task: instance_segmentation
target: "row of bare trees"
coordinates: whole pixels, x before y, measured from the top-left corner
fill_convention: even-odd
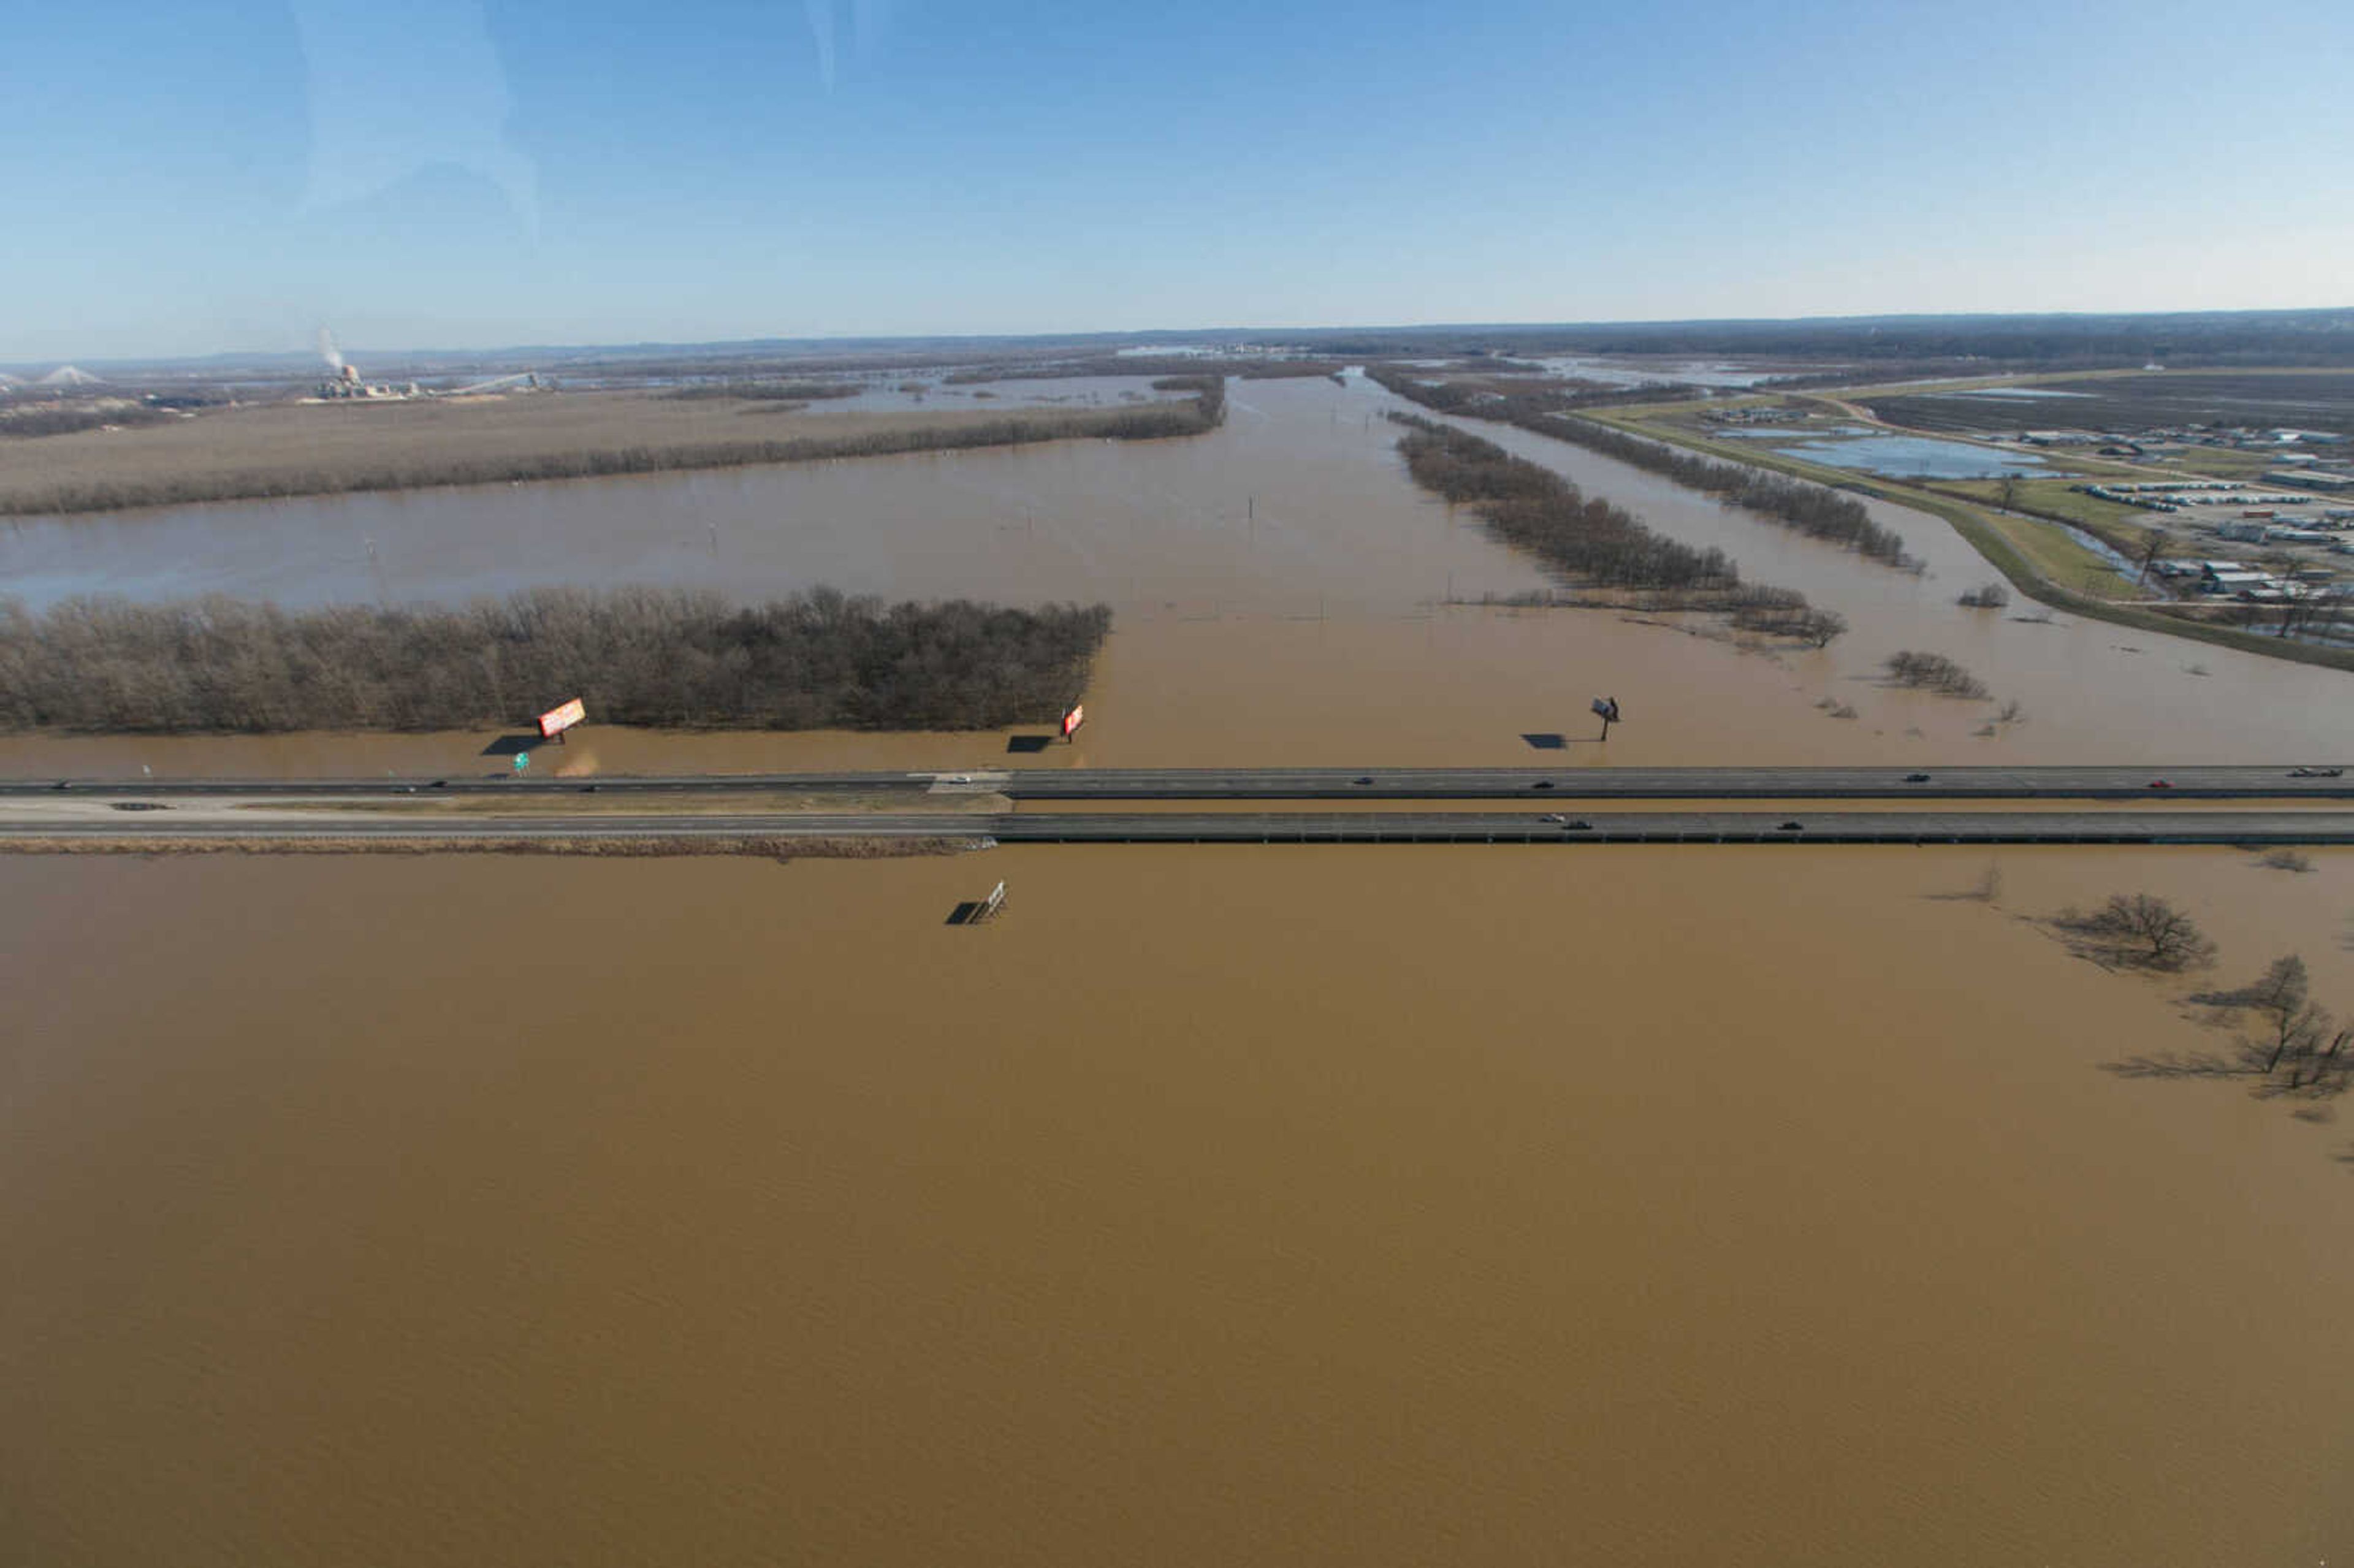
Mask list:
[[[695,383],[673,389],[663,396],[673,400],[732,399],[737,400],[804,402],[854,397],[868,388],[857,382],[803,380],[765,381],[726,380]]]
[[[1397,366],[1374,366],[1366,374],[1394,393],[1435,409],[1502,421],[1575,443],[1764,515],[1808,535],[1840,545],[1891,566],[1912,566],[1902,535],[1874,522],[1861,502],[1825,486],[1744,464],[1714,461],[1572,416],[1574,410],[1600,401],[1548,391],[1478,394],[1443,384],[1433,386]]]
[[[708,592],[542,589],[455,609],[345,607],[301,611],[219,599],[162,605],[83,599],[37,614],[0,600],[0,728],[128,732],[461,728],[516,723],[563,699],[581,696],[596,721],[664,727],[969,729],[1052,719],[1079,695],[1111,621],[1107,606],[1008,609],[964,601],[889,604],[822,588],[764,605],[736,605]]]
[[[1224,422],[1224,384],[1215,377],[1187,378],[1193,399],[1117,409],[1027,415],[970,424],[915,427],[769,440],[611,447],[565,452],[472,457],[438,456],[408,464],[245,471],[85,482],[0,496],[0,515],[49,515],[167,504],[610,476],[1023,444],[1073,438],[1145,440],[1199,435]]]
[[[1957,662],[1939,654],[1903,649],[1885,659],[1883,666],[1891,681],[1897,685],[1931,691],[1942,695],[1968,699],[1985,699],[1989,694],[1984,683]]]
[[[1388,417],[1408,429],[1397,445],[1415,481],[1451,503],[1468,504],[1502,540],[1529,551],[1582,586],[1645,592],[1658,608],[1702,609],[1730,613],[1737,627],[1826,645],[1847,629],[1843,618],[1813,609],[1797,591],[1743,584],[1736,565],[1719,549],[1698,549],[1652,532],[1638,517],[1602,497],[1589,497],[1554,471],[1516,457],[1490,442],[1448,425],[1394,412]]]
[[[942,377],[944,386],[964,386],[1005,381],[1093,377],[1233,376],[1245,380],[1293,379],[1329,376],[1344,368],[1344,361],[1328,358],[1256,358],[1167,355],[1107,355],[1023,364],[983,365],[959,369]]]
[[[72,433],[111,427],[146,426],[164,422],[171,416],[156,408],[136,406],[122,406],[107,408],[12,408],[0,413],[0,437],[36,437]]]
[[[1699,549],[1653,533],[1635,515],[1602,498],[1590,498],[1553,471],[1512,456],[1492,443],[1445,425],[1406,415],[1391,416],[1409,430],[1396,445],[1416,482],[1452,503],[1469,505],[1500,536],[1582,582],[1610,588],[1729,592],[1741,584],[1736,566],[1720,549]]]
[[[2309,970],[2300,955],[2276,958],[2256,979],[2237,987],[2195,994],[2187,1000],[2227,1018],[2250,1018],[2253,1026],[2240,1036],[2231,1056],[2141,1057],[2112,1066],[2126,1075],[2154,1077],[2252,1077],[2260,1093],[2312,1097],[2333,1096],[2354,1085],[2354,1024],[2343,1025],[2311,995]],[[2163,897],[2145,893],[2112,895],[2098,910],[2065,910],[2054,923],[2082,953],[2118,964],[2170,973],[2211,963],[2216,947],[2188,913]]]

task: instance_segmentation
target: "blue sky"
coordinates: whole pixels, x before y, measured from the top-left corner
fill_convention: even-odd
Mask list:
[[[885,334],[1877,313],[1915,311],[2226,309],[2349,304],[2354,248],[2348,155],[2354,148],[2354,5],[2328,5],[1692,4],[955,3],[951,0],[197,0],[122,7],[0,0],[0,362],[305,347],[325,323],[356,349]]]

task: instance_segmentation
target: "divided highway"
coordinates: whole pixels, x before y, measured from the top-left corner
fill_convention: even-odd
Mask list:
[[[788,836],[988,839],[1002,842],[1649,842],[2354,844],[2354,779],[2338,768],[2283,764],[2230,767],[1845,768],[1034,769],[963,773],[863,773],[567,779],[0,780],[0,845],[30,840],[319,842],[462,841],[484,844],[646,839],[749,842]],[[1185,810],[1182,802],[1485,800],[1512,807],[1495,810]],[[990,810],[1007,800],[1019,803],[1169,802],[1167,809],[1129,811]],[[1578,811],[1578,801],[1706,800],[1694,810]],[[1907,809],[1840,811],[1820,801],[1917,801]],[[2191,800],[2270,802],[2270,809],[2168,810]],[[1971,801],[2051,801],[2031,810],[1969,811]],[[1815,801],[1812,806],[1728,810],[1723,802]],[[2141,809],[2071,810],[2065,802],[2124,800]],[[490,803],[512,799],[514,814]]]
[[[1038,843],[1540,843],[2146,844],[2313,845],[2354,843],[2354,811],[1979,812],[1610,812],[1582,819],[1564,812],[1165,812],[1058,814],[786,813],[626,815],[542,813],[535,816],[321,814],[239,817],[220,813],[177,820],[163,810],[120,815],[0,815],[0,850],[12,839],[131,841],[461,841],[495,843],[630,840],[774,840],[780,837],[938,838]]]
[[[1041,768],[934,772],[530,778],[505,773],[429,779],[0,779],[0,799],[80,792],[108,798],[295,797],[310,799],[435,795],[707,794],[997,795],[1016,800],[1863,800],[2274,799],[2354,800],[2354,771],[2341,766],[2280,764],[2231,766],[1859,768],[1714,768],[1079,769]]]

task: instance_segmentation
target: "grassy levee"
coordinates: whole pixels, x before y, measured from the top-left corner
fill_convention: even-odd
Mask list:
[[[2147,529],[2163,527],[2162,514],[2102,500],[2073,491],[2067,479],[2022,481],[2009,510],[2088,532],[2122,554],[2134,557],[2143,546],[2141,536]],[[1974,480],[1970,481],[1939,481],[1924,487],[1978,505],[1999,503],[2000,481]]]
[[[1947,522],[2021,594],[2045,606],[2143,630],[2175,636],[2289,662],[2354,671],[2354,651],[2296,642],[2101,599],[2052,579],[1988,512],[1966,503],[1892,482],[1870,480],[1768,452],[1751,452],[1677,431],[1671,434],[1643,419],[1643,408],[1575,416],[1611,426],[1622,431],[1827,483],[1933,514]],[[1666,406],[1649,406],[1649,412],[1663,412]]]

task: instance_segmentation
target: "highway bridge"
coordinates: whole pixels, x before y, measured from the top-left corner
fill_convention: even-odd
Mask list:
[[[657,776],[525,777],[508,772],[425,778],[285,779],[24,779],[0,780],[0,799],[77,793],[123,799],[273,798],[342,799],[418,795],[525,797],[574,794],[894,796],[991,794],[1016,801],[1141,801],[1542,800],[1907,800],[1923,801],[2016,800],[2354,800],[2354,770],[2343,765],[2281,763],[2230,766],[2139,766],[1788,768],[1285,768],[1056,769]]]
[[[151,842],[161,847],[175,841],[470,842],[489,844],[630,840],[773,840],[790,837],[990,840],[1003,843],[1490,843],[1584,845],[1640,843],[2323,845],[2354,843],[2354,810],[1914,811],[1745,811],[1480,812],[777,812],[631,814],[543,812],[526,816],[443,813],[302,812],[280,806],[254,815],[227,809],[184,816],[170,810],[0,811],[0,850],[12,840]]]

